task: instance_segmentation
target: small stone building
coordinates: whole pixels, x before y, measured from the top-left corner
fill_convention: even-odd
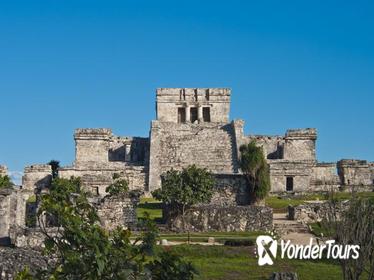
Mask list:
[[[82,184],[90,190],[94,194],[100,196],[105,196],[105,190],[108,185],[112,183],[114,174],[117,174],[125,178],[129,183],[130,190],[144,190],[147,184],[148,176],[149,138],[133,137],[119,137],[113,135],[111,129],[76,129],[74,136],[76,144],[76,157],[73,166],[64,167],[59,170],[59,176],[63,178],[78,177],[82,178]]]

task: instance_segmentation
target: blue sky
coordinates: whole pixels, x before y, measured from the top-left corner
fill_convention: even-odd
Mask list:
[[[73,130],[78,127],[112,127],[115,134],[147,136],[150,122],[155,116],[155,88],[160,87],[229,87],[233,89],[231,118],[243,118],[246,122],[246,132],[252,134],[283,134],[287,128],[317,127],[319,134],[317,147],[319,161],[335,161],[341,158],[360,158],[374,161],[373,104],[374,100],[374,6],[372,1],[127,1],[51,1],[14,1],[0,1],[0,163],[5,164],[13,171],[21,171],[25,165],[59,159],[65,166],[74,160]]]

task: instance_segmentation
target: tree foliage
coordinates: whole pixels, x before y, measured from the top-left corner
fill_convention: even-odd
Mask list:
[[[0,189],[4,188],[8,188],[13,186],[13,184],[9,176],[8,175],[2,176],[0,174]]]
[[[255,202],[264,199],[268,193],[270,189],[270,180],[269,167],[264,156],[263,149],[262,147],[257,146],[255,141],[253,139],[249,144],[240,146],[241,157],[240,160],[240,166],[242,171],[245,175],[249,188],[252,201]]]
[[[127,180],[124,179],[119,176],[118,174],[114,174],[113,177],[114,182],[106,188],[106,192],[107,192],[109,196],[117,196],[127,194],[129,190],[128,184]]]
[[[121,227],[109,232],[102,228],[95,207],[88,202],[88,194],[81,189],[80,179],[76,178],[67,179],[55,178],[52,183],[48,193],[44,194],[41,199],[41,205],[38,212],[38,218],[42,231],[45,236],[45,251],[48,256],[57,256],[57,261],[50,269],[42,271],[33,278],[24,271],[21,279],[81,279],[85,280],[120,279],[152,279],[154,274],[158,274],[165,269],[162,265],[171,261],[170,265],[182,263],[181,269],[190,266],[179,258],[169,259],[169,256],[157,254],[155,248],[157,233],[156,225],[148,218],[144,219],[141,226],[143,231],[135,241],[130,240],[131,232]],[[44,222],[46,214],[56,218],[58,226],[57,235],[51,236]],[[191,279],[186,277],[181,279]]]
[[[194,276],[197,272],[195,268],[189,263],[184,262],[182,258],[176,254],[171,252],[164,251],[161,254],[162,257],[158,260],[151,264],[151,270],[153,271],[153,275],[152,280],[162,280],[166,279],[173,280],[178,280],[183,279],[190,280],[194,279]]]
[[[51,166],[52,170],[52,178],[57,178],[58,176],[58,170],[60,167],[60,162],[56,160],[51,160],[48,164]]]
[[[162,179],[161,189],[156,190],[152,194],[155,198],[162,201],[172,209],[170,210],[176,211],[181,214],[183,219],[188,208],[196,204],[209,202],[213,194],[213,189],[215,181],[213,176],[207,169],[199,168],[195,165],[192,165],[179,171],[172,169],[163,174]]]
[[[370,280],[374,279],[374,202],[367,198],[359,198],[354,195],[351,198],[346,209],[342,208],[339,201],[335,199],[333,191],[330,195],[329,203],[330,207],[327,217],[322,223],[329,233],[330,236],[335,239],[338,244],[345,245],[360,245],[360,255],[357,260],[351,259],[341,259],[340,263],[342,270],[344,280],[355,280],[366,279]]]

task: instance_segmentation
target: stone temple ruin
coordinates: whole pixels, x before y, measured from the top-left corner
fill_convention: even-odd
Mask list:
[[[147,194],[160,187],[160,175],[171,168],[178,169],[193,164],[207,168],[218,177],[218,182],[230,186],[242,186],[242,177],[238,162],[240,146],[254,140],[262,146],[270,167],[272,193],[325,191],[331,187],[351,187],[372,188],[374,176],[374,164],[357,160],[342,160],[337,163],[319,163],[316,158],[316,150],[317,130],[312,128],[288,130],[284,136],[244,135],[244,120],[229,120],[231,90],[224,88],[162,88],[157,90],[156,110],[157,118],[151,122],[149,138],[135,137],[121,137],[113,135],[111,129],[76,129],[74,137],[76,144],[76,159],[72,166],[61,168],[60,176],[67,178],[71,176],[81,177],[86,187],[98,195],[105,196],[105,187],[112,182],[112,175],[118,172],[128,179],[131,189],[139,189]]]
[[[244,120],[230,120],[231,90],[226,88],[159,88],[156,93],[156,119],[151,122],[149,137],[122,137],[113,135],[111,129],[105,128],[76,129],[74,136],[76,145],[74,165],[60,168],[59,176],[63,178],[80,177],[83,185],[99,199],[103,199],[98,205],[104,226],[110,228],[118,224],[127,224],[136,219],[132,201],[105,201],[105,188],[113,182],[113,175],[118,174],[129,181],[130,190],[138,190],[148,197],[152,191],[160,187],[162,174],[171,168],[180,169],[192,164],[209,169],[216,177],[216,191],[210,206],[216,208],[216,213],[222,213],[219,207],[229,207],[230,216],[236,213],[248,217],[261,216],[257,210],[236,210],[231,207],[248,206],[249,199],[245,180],[239,167],[239,147],[255,139],[258,145],[262,146],[270,168],[271,186],[271,194],[288,193],[301,193],[327,191],[332,188],[339,190],[348,190],[352,188],[363,190],[373,190],[374,178],[374,164],[361,160],[343,160],[332,163],[319,163],[316,158],[316,150],[317,130],[312,128],[287,130],[284,136],[244,135]],[[33,165],[25,168],[22,187],[14,191],[4,190],[0,192],[0,237],[8,238],[13,236],[13,243],[25,244],[25,240],[19,238],[13,233],[26,228],[27,213],[38,207],[27,201],[36,193],[44,189],[51,183],[51,167],[47,165]],[[252,229],[250,225],[240,226],[240,220],[238,226],[245,230]],[[0,167],[0,174],[6,174],[5,167]]]

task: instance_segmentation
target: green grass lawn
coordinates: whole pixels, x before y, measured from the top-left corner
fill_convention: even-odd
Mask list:
[[[335,194],[336,198],[342,200],[350,199],[352,196],[352,194],[348,192],[340,192]],[[355,194],[361,198],[365,198],[374,199],[374,192],[359,192]]]
[[[286,198],[275,196],[270,196],[265,199],[265,204],[270,207],[273,208],[274,212],[287,212],[287,208],[289,205],[296,206],[303,204],[307,201],[316,200],[328,200],[328,194],[309,194],[311,195],[298,196]],[[335,192],[335,198],[339,200],[344,200],[352,198],[352,194],[348,192]],[[374,199],[374,192],[361,192],[356,194],[358,197]]]
[[[208,232],[204,233],[190,233],[190,242],[207,242],[209,237],[214,237],[216,242],[223,243],[228,240],[250,240],[254,242],[257,237],[262,232]],[[165,239],[169,241],[173,241],[188,242],[188,234],[161,234],[159,239]]]
[[[140,202],[137,208],[137,217],[140,218],[144,217],[144,213],[147,212],[150,214],[150,218],[153,220],[158,221],[162,220],[162,203],[152,198],[141,198]]]
[[[311,195],[298,196],[287,198],[283,198],[276,196],[268,196],[265,200],[265,204],[270,207],[273,208],[274,212],[287,212],[288,205],[297,206],[311,200],[325,200],[328,198],[326,194],[309,194]],[[162,218],[162,203],[152,198],[142,198],[138,206],[137,211],[138,218],[144,217],[144,212],[148,212],[153,220],[160,221]],[[351,198],[352,194],[348,192],[335,192],[335,197],[340,200],[343,200]],[[360,197],[370,198],[374,200],[374,192],[361,192],[356,194]]]
[[[199,271],[200,275],[195,279],[208,280],[242,280],[247,279],[262,280],[269,279],[272,272],[290,271],[294,271],[298,273],[299,279],[306,280],[338,280],[342,279],[340,268],[337,264],[323,260],[319,261],[287,260],[283,260],[277,259],[274,266],[269,266],[259,267],[255,256],[253,247],[237,247],[215,246],[184,245],[182,246],[175,246],[168,249],[184,256],[186,260],[191,261]]]
[[[290,271],[294,271],[298,273],[299,279],[306,280],[335,280],[342,279],[341,269],[339,265],[331,261],[323,260],[316,261],[296,260],[285,260],[277,259],[274,266],[269,266],[259,267],[257,264],[257,259],[254,254],[254,247],[203,246],[201,245],[182,245],[169,247],[164,249],[174,251],[181,255],[187,260],[191,261],[200,272],[196,280],[240,280],[244,279],[265,280],[269,279],[272,272]],[[209,232],[207,233],[191,233],[190,238],[190,242],[207,242],[208,237],[214,237],[217,242],[223,243],[227,240],[250,240],[254,241],[259,232],[243,232],[231,233]],[[288,205],[296,206],[304,203],[309,200],[325,200],[327,197],[323,194],[312,194],[306,196],[298,197],[294,197],[290,199],[279,198],[274,196],[266,198],[266,204],[274,209],[274,212],[283,211],[287,210]],[[151,198],[142,198],[138,207],[137,212],[139,218],[143,217],[145,212],[150,213],[152,219],[160,221],[162,217],[162,203]],[[166,239],[169,241],[177,241],[186,242],[188,238],[187,234],[161,234],[159,239]],[[351,193],[337,193],[336,196],[339,200],[350,199]],[[325,230],[318,224],[312,224],[313,231],[318,235]],[[368,193],[359,193],[359,197],[368,197],[374,199],[374,192]]]
[[[323,195],[321,194],[313,194],[309,195],[290,198],[286,198],[275,196],[268,196],[265,200],[265,204],[270,207],[274,209],[274,212],[286,212],[289,205],[296,206],[297,206],[306,202],[304,201],[315,200],[323,200],[327,198]]]

